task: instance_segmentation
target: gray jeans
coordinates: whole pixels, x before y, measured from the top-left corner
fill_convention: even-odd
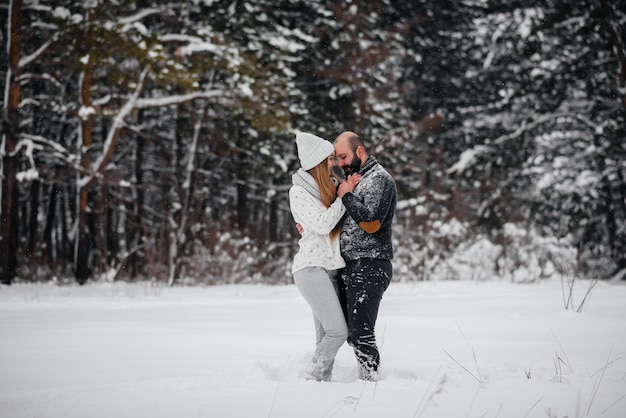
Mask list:
[[[294,281],[298,289],[313,311],[316,339],[316,347],[312,362],[305,372],[309,379],[329,381],[332,373],[332,368],[337,351],[347,339],[348,333],[346,322],[338,297],[338,274],[337,270],[329,271],[321,267],[308,267],[294,273]]]

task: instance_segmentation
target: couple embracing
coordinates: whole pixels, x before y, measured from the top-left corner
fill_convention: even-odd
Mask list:
[[[380,302],[392,278],[391,260],[393,256],[391,227],[397,200],[395,181],[367,150],[361,138],[353,132],[344,132],[337,137],[333,145],[328,141],[310,133],[297,133],[296,142],[301,167],[293,176],[293,185],[289,191],[290,209],[301,233],[298,252],[294,258],[292,270],[296,286],[313,311],[316,336],[316,348],[311,361],[305,371],[305,379],[330,382],[335,356],[346,339],[354,349],[360,380],[376,380],[380,358],[374,331]],[[331,176],[334,164],[343,170],[335,181]]]

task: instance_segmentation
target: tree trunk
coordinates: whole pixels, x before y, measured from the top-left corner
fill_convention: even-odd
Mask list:
[[[143,241],[143,209],[145,198],[143,180],[143,162],[144,140],[140,135],[136,135],[134,166],[134,184],[132,206],[132,216],[128,216],[126,221],[127,225],[126,230],[128,235],[126,240],[129,248],[137,248]],[[131,278],[134,278],[141,274],[146,272],[139,260],[140,255],[136,251],[131,253],[127,259],[127,267]],[[144,113],[141,109],[138,113],[138,124],[141,125]]]
[[[202,117],[198,116],[197,120],[193,121],[193,134],[191,143],[186,147],[183,146],[183,130],[179,129],[176,136],[178,148],[181,152],[177,153],[176,167],[181,169],[180,180],[178,190],[181,207],[178,216],[174,216],[170,214],[171,218],[172,238],[170,253],[170,271],[168,281],[169,286],[173,286],[181,270],[180,261],[180,254],[184,249],[188,241],[186,237],[192,214],[192,205],[195,188],[197,150],[202,126]],[[183,120],[180,113],[179,114],[179,121]],[[186,148],[187,154],[181,151]],[[179,122],[176,127],[180,126]]]
[[[45,244],[45,251],[43,255],[44,261],[52,268],[53,261],[54,247],[55,243],[52,237],[52,234],[56,217],[57,197],[60,191],[56,184],[52,184],[50,188],[50,195],[48,201],[48,207],[46,217],[46,221],[43,233],[43,241]]]
[[[63,193],[61,195],[57,194],[57,198],[61,196],[60,203],[61,207],[59,208],[61,224],[60,229],[57,229],[57,237],[56,242],[57,254],[57,258],[63,261],[63,266],[67,266],[66,262],[71,264],[73,260],[73,246],[69,234],[70,226],[68,221],[71,219],[71,215],[76,213],[75,203],[76,199],[72,198],[70,192],[63,192],[60,188],[57,193]]]
[[[268,233],[268,239],[270,243],[278,242],[278,202],[275,196],[271,198],[269,206]]]
[[[39,181],[36,180],[32,182],[31,188],[29,222],[28,228],[29,240],[28,253],[29,265],[33,266],[38,255],[36,252],[38,245],[38,213],[40,189],[41,185]]]
[[[109,266],[112,266],[117,253],[110,253],[109,241],[111,238],[110,230],[111,224],[109,200],[109,192],[107,182],[102,182],[100,195],[101,194],[98,213],[94,214],[96,217],[95,239],[98,257],[99,257],[98,264],[100,272],[108,272]]]
[[[618,64],[616,68],[618,68],[618,73],[616,78],[618,89],[620,102],[623,109],[626,110],[626,47],[622,38],[619,33],[613,9],[608,0],[603,0],[602,2],[605,15],[606,15],[605,22],[607,28],[616,53]],[[624,114],[625,120],[626,118],[626,114]]]
[[[77,179],[77,214],[76,218],[77,226],[77,234],[75,238],[74,261],[74,270],[75,278],[80,285],[84,284],[89,277],[90,273],[89,262],[89,253],[91,249],[91,239],[88,235],[87,218],[88,195],[89,185],[80,187],[80,178],[81,174],[79,172]],[[90,114],[83,118],[81,125],[81,166],[84,173],[89,173],[91,168],[90,151],[92,142],[93,116]],[[83,108],[91,107],[91,88],[93,72],[93,59],[89,58],[84,70],[82,82],[80,83],[81,93],[81,104]],[[92,35],[88,33],[86,41],[89,44]]]
[[[18,187],[16,176],[19,168],[18,163],[18,156],[14,154],[18,140],[20,117],[19,111],[20,95],[20,88],[19,77],[20,73],[19,62],[21,51],[21,18],[22,0],[11,0],[9,9],[10,30],[8,34],[8,67],[7,72],[5,105],[3,122],[4,128],[4,135],[0,144],[1,169],[0,173],[2,184],[0,191],[0,281],[4,284],[10,284],[17,274],[18,265],[17,261],[19,211],[18,213],[19,199]]]

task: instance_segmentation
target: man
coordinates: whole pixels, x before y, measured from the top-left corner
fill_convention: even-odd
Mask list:
[[[343,168],[347,175],[358,173],[362,176],[354,191],[345,194],[342,198],[347,213],[344,219],[340,237],[340,245],[341,253],[346,262],[342,283],[344,287],[339,294],[346,298],[343,302],[348,326],[349,337],[348,342],[353,347],[358,364],[360,378],[364,380],[376,380],[380,358],[374,331],[380,303],[384,293],[392,280],[392,268],[391,261],[393,257],[392,236],[391,228],[397,201],[397,192],[395,182],[391,176],[377,161],[375,157],[368,154],[360,137],[352,132],[344,132],[336,138],[334,145],[338,165]]]

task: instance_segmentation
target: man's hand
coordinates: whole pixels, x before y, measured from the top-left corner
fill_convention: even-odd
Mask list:
[[[296,226],[296,227],[300,234],[301,235],[303,234],[304,230],[301,224],[297,223]]]

